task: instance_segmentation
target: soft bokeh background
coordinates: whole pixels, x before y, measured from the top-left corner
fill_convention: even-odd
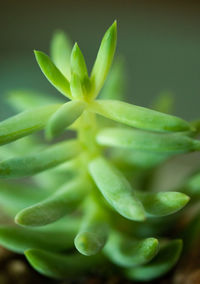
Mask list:
[[[36,64],[32,50],[37,49],[48,52],[49,41],[54,30],[62,29],[71,35],[72,41],[77,41],[84,53],[90,69],[95,57],[102,36],[114,19],[118,19],[118,42],[117,53],[124,55],[127,68],[127,95],[130,102],[145,106],[149,106],[152,100],[162,91],[169,90],[175,94],[176,102],[175,113],[187,119],[194,119],[200,116],[199,106],[200,102],[200,15],[200,1],[141,1],[112,0],[102,1],[80,1],[76,0],[68,1],[51,0],[29,1],[8,1],[1,1],[0,16],[0,104],[0,119],[7,117],[10,113],[4,98],[9,90],[16,89],[33,89],[55,95],[59,95],[44,77]]]

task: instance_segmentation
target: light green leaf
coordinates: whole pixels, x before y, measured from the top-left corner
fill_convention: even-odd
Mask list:
[[[25,136],[40,130],[44,128],[48,120],[53,113],[57,111],[57,109],[61,106],[58,104],[54,105],[52,105],[36,108],[33,109],[19,114],[0,122],[0,145],[6,144]]]
[[[51,116],[47,124],[46,131],[46,135],[48,139],[52,139],[54,137],[59,135],[60,134],[69,126],[81,115],[84,110],[85,106],[85,102],[79,100],[77,101],[71,101],[64,104]]]
[[[72,276],[79,276],[79,277],[83,274],[85,275],[86,271],[90,270],[91,272],[92,267],[102,266],[102,258],[97,256],[87,257],[79,254],[67,255],[67,256],[62,254],[46,252],[47,251],[36,249],[30,249],[25,252],[25,255],[30,263],[33,267],[35,269],[40,273],[49,277],[60,279],[64,278],[68,278]]]
[[[71,91],[72,95],[72,97],[76,99],[79,99],[83,98],[83,90],[82,88],[80,79],[76,73],[72,73],[71,77],[70,86]]]
[[[16,178],[21,177],[30,176],[48,169],[56,166],[74,157],[79,154],[80,150],[80,145],[75,140],[71,140],[67,142],[62,142],[50,147],[45,150],[38,153],[20,158],[13,158],[0,162],[0,178]]]
[[[36,107],[46,106],[52,104],[58,104],[63,102],[60,98],[58,99],[36,91],[30,90],[10,90],[6,97],[6,101],[16,110],[19,112],[28,110],[33,108]]]
[[[17,214],[15,218],[16,223],[26,226],[42,226],[56,221],[66,215],[74,211],[83,199],[85,194],[88,190],[90,186],[89,182],[84,179],[80,178],[71,181],[64,185],[57,191],[53,195],[41,202],[30,207],[26,208]]]
[[[97,186],[105,198],[112,207],[114,207],[117,212],[126,218],[132,220],[139,221],[143,221],[145,218],[145,213],[142,205],[136,196],[128,181],[125,178],[118,170],[108,163],[105,159],[101,158],[97,158],[89,164],[89,169],[90,173],[94,180]]]
[[[124,98],[125,92],[125,71],[123,59],[122,61],[121,58],[114,63],[108,75],[102,90],[99,97],[102,99],[114,99],[119,100]]]
[[[63,31],[56,31],[53,36],[50,47],[51,51],[51,57],[53,61],[57,67],[63,74],[65,76],[69,79],[70,79],[70,56],[72,48],[72,43],[71,41]]]
[[[76,42],[72,50],[71,55],[70,61],[71,65],[71,72],[77,74],[81,81],[84,82],[85,79],[88,78],[88,73],[84,57],[77,43]]]
[[[193,151],[200,148],[200,141],[191,138],[186,136],[181,135],[178,133],[163,133],[149,132],[135,129],[117,128],[106,128],[99,132],[96,139],[98,143],[102,145],[109,146],[119,147],[132,149],[139,150],[162,152],[181,153]]]
[[[104,249],[104,251],[108,258],[114,263],[122,267],[133,267],[135,266],[144,264],[148,262],[157,254],[159,245],[158,240],[154,238],[148,238],[141,240],[137,240],[123,235],[118,232],[113,231],[110,235],[107,243]]]
[[[150,130],[159,131],[180,131],[191,130],[190,124],[183,120],[177,117],[158,112],[153,110],[138,106],[129,104],[121,101],[109,100],[98,100],[92,102],[89,104],[90,110],[108,118],[128,125],[133,127]]]
[[[91,75],[91,93],[92,97],[96,97],[101,89],[103,85],[110,68],[114,55],[116,46],[117,34],[117,27],[116,20],[112,25],[106,32],[103,38],[98,52],[97,57],[92,70]]]
[[[174,240],[162,246],[156,257],[148,264],[134,268],[125,270],[125,273],[127,277],[133,280],[142,281],[150,281],[161,276],[162,275],[166,273],[175,265],[179,258],[182,248],[182,241],[180,240]]]
[[[65,96],[69,98],[71,98],[70,86],[68,81],[67,79],[59,70],[54,64],[51,60],[45,53],[38,51],[34,51],[38,65],[39,65],[42,71],[51,84],[61,93]]]
[[[39,229],[25,228],[17,226],[8,226],[6,225],[0,226],[0,244],[9,250],[13,251],[17,253],[21,253],[23,254],[25,250],[32,248],[33,249],[43,249],[53,251],[62,251],[73,247],[73,240],[76,233],[78,229],[78,222],[73,221],[76,226],[68,226],[68,224],[63,225],[63,229],[59,231],[56,227],[54,228],[49,228],[45,229],[43,228]]]
[[[106,242],[108,234],[109,227],[108,223],[108,219],[106,215],[100,207],[96,204],[94,200],[90,200],[86,205],[86,213],[84,217],[79,231],[76,237],[74,242],[76,247],[78,251],[84,255],[90,256],[96,254],[102,249]]]
[[[150,193],[146,193],[138,192],[138,195],[137,193],[139,199],[142,203],[146,212],[151,216],[155,216],[157,217],[169,215],[174,213],[178,211],[184,207],[188,202],[190,198],[186,195],[180,192],[164,192]]]

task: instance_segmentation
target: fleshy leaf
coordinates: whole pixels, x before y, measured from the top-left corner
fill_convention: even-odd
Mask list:
[[[157,254],[159,245],[158,240],[154,238],[149,238],[141,240],[138,240],[124,236],[118,232],[112,232],[109,237],[108,241],[104,249],[104,251],[108,258],[114,263],[122,267],[132,267],[144,264],[148,262]]]
[[[71,101],[64,104],[52,115],[47,124],[46,133],[47,138],[50,139],[60,134],[78,118],[82,113],[85,107],[85,103],[82,101],[79,100],[75,101]]]
[[[161,276],[162,275],[166,273],[175,265],[179,258],[182,248],[182,241],[180,240],[174,240],[162,246],[160,250],[153,260],[148,264],[134,268],[130,269],[127,269],[125,272],[128,278],[139,281],[150,281]]]
[[[15,220],[18,224],[26,226],[42,226],[56,221],[66,215],[74,211],[82,200],[90,185],[86,180],[82,179],[77,179],[71,181],[64,185],[57,191],[51,196],[47,199],[41,202],[30,207],[26,208],[17,214]]]
[[[85,79],[88,78],[88,73],[84,57],[77,43],[76,42],[72,50],[70,62],[71,64],[71,72],[77,74],[82,82],[84,82]]]
[[[179,153],[194,151],[197,149],[200,149],[200,141],[191,138],[186,136],[181,135],[178,133],[159,133],[139,130],[137,129],[113,128],[106,128],[98,133],[97,138],[97,142],[102,145],[134,149],[136,150],[164,152]]]
[[[0,122],[0,145],[6,144],[25,136],[40,130],[44,128],[48,120],[53,113],[57,111],[57,109],[61,106],[58,104],[54,105],[52,105],[36,108],[33,109],[19,114]]]
[[[90,110],[108,118],[128,125],[133,127],[150,130],[159,131],[182,131],[191,130],[190,124],[180,118],[162,113],[146,108],[134,105],[129,104],[121,101],[113,100],[98,100],[90,103]]]
[[[61,93],[65,96],[69,98],[71,98],[70,86],[68,81],[67,79],[59,70],[54,64],[48,56],[44,53],[39,51],[35,51],[36,60],[42,71],[51,84]]]
[[[91,202],[87,202],[86,207],[86,214],[83,218],[83,220],[79,231],[76,237],[74,242],[76,247],[78,251],[84,255],[90,256],[96,254],[102,249],[106,242],[108,234],[108,229],[109,229],[107,217],[106,215],[100,207],[92,200],[89,201]]]
[[[102,99],[116,99],[118,100],[123,99],[125,91],[125,77],[124,62],[120,59],[113,64],[113,65],[105,82],[105,85],[104,85],[99,97]]]
[[[138,193],[138,197],[141,201],[143,205],[146,212],[152,216],[157,216],[157,217],[170,215],[178,211],[184,207],[188,202],[190,198],[186,195],[180,192],[159,192],[155,193]]]
[[[77,99],[81,99],[83,96],[83,91],[80,79],[76,73],[72,73],[71,77],[70,86],[71,91],[72,95],[73,98]]]
[[[37,249],[30,249],[25,252],[25,255],[32,266],[40,273],[50,277],[60,279],[64,278],[68,278],[72,276],[79,276],[86,273],[87,270],[91,270],[92,267],[96,267],[97,265],[101,265],[102,258],[98,256],[94,256],[88,257],[78,254],[69,255],[65,255],[56,253],[52,253]]]
[[[24,253],[24,251],[31,248],[34,249],[42,249],[54,251],[62,251],[73,247],[73,240],[77,230],[79,224],[73,220],[74,224],[73,226],[68,223],[62,226],[64,228],[61,230],[57,230],[56,227],[47,228],[47,227],[39,229],[25,228],[17,226],[13,226],[1,225],[0,228],[0,244],[4,247],[17,253]]]
[[[97,96],[103,85],[110,68],[114,55],[116,46],[117,34],[117,27],[116,20],[112,25],[106,32],[103,38],[98,52],[97,57],[92,70],[91,75],[91,86],[92,96],[95,97]]]
[[[23,157],[19,158],[13,158],[0,162],[0,178],[16,178],[21,177],[30,176],[48,169],[56,166],[74,157],[79,154],[80,150],[80,146],[78,142],[74,140],[71,140],[67,142],[62,142],[48,148],[38,153]]]
[[[145,218],[145,213],[142,205],[136,196],[128,181],[125,178],[118,170],[111,165],[103,158],[97,158],[89,164],[89,170],[97,186],[105,198],[112,207],[114,207],[117,212],[126,218],[132,220],[139,221],[143,221]]]
[[[59,70],[69,79],[70,79],[70,56],[72,48],[72,44],[71,41],[63,31],[56,31],[53,36],[51,43],[51,57],[53,61]]]

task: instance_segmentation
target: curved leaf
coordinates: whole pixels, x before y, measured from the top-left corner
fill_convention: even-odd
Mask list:
[[[70,86],[68,81],[67,79],[59,70],[54,64],[51,60],[45,53],[38,51],[34,51],[36,58],[37,62],[45,76],[52,85],[61,93],[65,96],[69,98],[71,98]]]
[[[89,164],[89,170],[97,186],[105,198],[111,206],[115,208],[116,211],[126,218],[132,220],[138,221],[142,221],[145,219],[145,215],[144,210],[142,205],[136,196],[130,185],[123,175],[115,168],[111,165],[103,158],[97,158]]]
[[[114,263],[120,266],[125,267],[132,267],[144,264],[148,262],[157,254],[159,245],[158,240],[154,238],[149,238],[141,240],[135,240],[135,239],[124,236],[118,232],[112,232],[109,237],[108,241],[104,249],[104,251],[108,258]]]
[[[80,146],[78,142],[74,140],[71,140],[67,142],[62,142],[50,147],[45,150],[38,153],[20,158],[13,158],[0,162],[0,178],[16,178],[21,177],[30,176],[56,166],[74,157],[79,154],[80,150]]]
[[[52,115],[47,124],[46,130],[46,134],[49,139],[60,134],[61,133],[69,126],[81,115],[84,110],[85,106],[85,102],[79,100],[77,101],[71,101],[64,104]]]
[[[93,68],[91,74],[91,89],[92,93],[91,93],[93,97],[96,97],[103,85],[110,68],[114,55],[116,46],[117,34],[117,27],[116,20],[112,25],[106,32],[102,40]]]
[[[98,100],[90,103],[90,110],[108,118],[134,127],[144,129],[158,131],[180,131],[191,130],[190,124],[180,118],[162,113],[146,108],[130,104],[121,101],[109,100]]]
[[[40,130],[44,128],[48,120],[53,113],[57,111],[57,109],[61,106],[58,104],[54,105],[51,105],[43,107],[35,108],[33,109],[19,114],[0,122],[0,145],[6,144],[25,136]]]
[[[90,184],[85,179],[79,178],[80,179],[73,180],[64,185],[57,191],[51,196],[47,199],[41,202],[30,207],[26,208],[17,214],[15,218],[16,223],[26,226],[42,226],[56,221],[61,218],[67,214],[72,213],[77,207],[82,200],[85,194],[89,190]]]
[[[184,207],[188,202],[190,198],[186,195],[180,192],[158,192],[156,193],[138,193],[138,197],[142,203],[146,212],[152,216],[157,216],[157,217],[170,215],[178,211]]]
[[[25,256],[32,266],[40,273],[50,277],[60,279],[64,278],[68,278],[72,276],[79,276],[86,273],[87,270],[91,270],[91,268],[96,266],[101,265],[102,259],[101,257],[95,256],[87,257],[79,254],[67,255],[67,256],[62,254],[46,252],[47,251],[36,249],[30,249],[25,252]]]
[[[161,133],[149,132],[135,129],[115,128],[106,128],[99,132],[96,139],[99,144],[109,146],[120,147],[138,150],[163,152],[180,153],[194,151],[200,147],[200,141],[192,139],[192,138],[175,133]]]
[[[180,240],[174,240],[162,246],[156,257],[148,264],[134,268],[125,270],[125,273],[127,277],[133,280],[144,281],[150,281],[161,276],[162,275],[166,273],[175,265],[179,258],[182,248],[182,241]]]
[[[84,255],[90,256],[96,254],[102,249],[106,242],[108,234],[109,227],[108,224],[107,216],[106,215],[99,206],[95,203],[94,204],[94,200],[90,200],[90,202],[87,202],[86,207],[86,214],[83,218],[83,220],[79,231],[76,237],[74,242],[76,247],[78,251]]]

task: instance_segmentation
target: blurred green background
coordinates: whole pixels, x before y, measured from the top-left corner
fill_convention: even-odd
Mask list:
[[[200,35],[199,31],[200,25],[200,1],[125,1],[93,1],[61,1],[57,0],[51,1],[44,0],[38,1],[1,1],[0,18],[1,43],[0,48],[0,119],[4,118],[11,114],[5,102],[6,93],[13,89],[32,89],[55,95],[59,95],[43,76],[34,59],[33,48],[48,52],[49,41],[54,30],[62,29],[70,35],[73,41],[77,41],[83,52],[90,68],[95,58],[101,37],[115,18],[118,22],[118,42],[117,53],[124,56],[127,69],[127,92],[128,100],[139,105],[149,106],[154,98],[162,91],[168,90],[174,93],[176,101],[175,108],[175,113],[187,119],[194,119],[200,116],[199,108],[200,98]]]

